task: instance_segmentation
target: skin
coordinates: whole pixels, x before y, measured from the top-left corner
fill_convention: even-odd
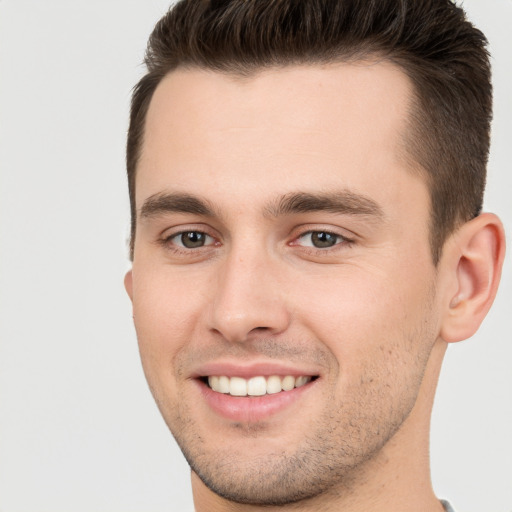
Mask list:
[[[144,371],[160,411],[191,465],[196,511],[314,510],[319,511],[442,511],[430,485],[428,454],[429,418],[438,375],[447,341],[456,341],[475,330],[493,300],[503,256],[503,234],[498,219],[487,214],[463,226],[447,243],[440,263],[434,267],[429,244],[430,201],[426,185],[404,155],[404,137],[413,89],[405,75],[390,63],[359,63],[270,69],[245,79],[197,69],[173,71],[157,88],[147,116],[145,140],[136,179],[137,223],[133,267],[124,281],[131,300]],[[236,421],[214,411],[206,399],[197,372],[213,363],[243,369],[278,364],[315,378],[296,398],[273,414]],[[180,247],[182,231],[207,234],[203,247]],[[332,233],[333,246],[316,248],[311,233]],[[299,209],[285,200],[295,194],[308,194],[309,208]]]

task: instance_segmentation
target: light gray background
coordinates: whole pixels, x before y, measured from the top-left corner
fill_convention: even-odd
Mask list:
[[[121,285],[127,262],[128,205],[124,172],[124,145],[130,90],[142,72],[141,62],[146,40],[155,21],[166,11],[167,0],[0,0],[0,489],[0,512],[138,512],[192,511],[188,468],[152,402],[140,367],[129,302]],[[494,308],[477,336],[450,348],[443,371],[432,424],[432,468],[435,489],[441,497],[449,497],[462,512],[512,512],[512,250],[507,257],[502,286]],[[495,117],[486,209],[498,213],[506,223],[508,238],[512,240],[512,173],[509,165],[512,155],[512,0],[467,0],[465,4],[472,20],[490,37],[495,81]]]

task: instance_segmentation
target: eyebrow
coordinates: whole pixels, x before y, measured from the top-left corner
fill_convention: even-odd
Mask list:
[[[325,212],[348,215],[368,217],[381,220],[385,217],[383,210],[374,200],[366,196],[347,190],[342,190],[337,192],[321,193],[312,193],[300,192],[287,194],[268,204],[264,209],[264,215],[268,217],[277,217],[287,215],[314,212]],[[149,218],[170,213],[177,213],[194,214],[209,217],[218,217],[215,208],[206,200],[190,194],[182,193],[157,193],[146,199],[141,208],[139,214],[141,218]]]
[[[383,211],[379,204],[369,197],[347,190],[342,190],[337,192],[321,193],[303,193],[303,192],[287,194],[275,202],[268,205],[265,209],[266,215],[274,217],[284,215],[314,212],[327,212],[337,214],[360,216],[369,217],[379,220],[383,220],[385,216]]]
[[[214,217],[215,213],[213,207],[206,201],[190,194],[178,193],[158,193],[151,196],[144,201],[139,214],[141,218],[149,218],[154,217],[168,213],[184,213],[195,214],[208,217]]]

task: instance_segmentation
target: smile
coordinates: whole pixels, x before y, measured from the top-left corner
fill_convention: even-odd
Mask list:
[[[269,377],[261,376],[255,376],[248,379],[240,377],[216,376],[209,376],[207,380],[209,387],[217,393],[228,394],[232,396],[239,397],[253,396],[255,397],[289,391],[303,386],[312,381],[313,377],[309,376],[301,376],[295,377],[290,375],[286,376],[280,376],[274,375]]]

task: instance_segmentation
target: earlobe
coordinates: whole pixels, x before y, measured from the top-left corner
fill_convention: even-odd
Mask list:
[[[485,213],[463,225],[454,236],[456,241],[449,247],[451,264],[450,271],[454,273],[455,285],[447,299],[448,305],[443,320],[441,331],[441,337],[448,342],[456,342],[470,337],[476,332],[492,304],[496,294],[501,274],[505,250],[505,238],[502,224],[498,217],[492,214]]]
[[[124,278],[124,285],[127,293],[130,298],[130,299],[133,303],[133,283],[132,270],[130,269],[126,274]]]

